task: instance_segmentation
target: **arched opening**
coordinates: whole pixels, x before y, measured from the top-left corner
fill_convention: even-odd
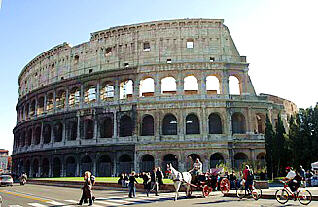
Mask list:
[[[257,158],[257,168],[260,169],[264,169],[266,167],[265,154],[263,151],[262,153],[260,153],[258,154],[256,160]]]
[[[236,153],[234,156],[234,168],[239,169],[240,169],[244,168],[243,164],[248,160],[248,156],[246,154],[242,153]]]
[[[32,176],[30,174],[30,161],[28,160],[27,159],[24,170],[27,175],[27,177],[28,177]]]
[[[41,134],[41,127],[39,126],[37,126],[35,130],[35,134],[34,137],[35,141],[34,139],[36,145],[40,144]]]
[[[84,175],[85,171],[89,171],[92,172],[92,158],[91,160],[90,156],[87,155],[85,156],[81,159],[81,175]]]
[[[37,115],[39,115],[43,114],[44,110],[44,97],[40,97],[38,100]]]
[[[166,77],[162,79],[161,80],[161,94],[176,94],[176,80],[172,77]]]
[[[130,173],[133,167],[133,161],[131,157],[129,155],[125,154],[121,156],[120,155],[118,166],[118,171],[117,171],[119,174],[124,173]]]
[[[202,162],[202,161],[199,155],[197,154],[191,154],[187,156],[186,163],[186,168],[187,170],[191,170],[193,167],[193,165],[197,158]]]
[[[219,115],[215,113],[211,113],[209,116],[209,134],[222,134],[222,123],[221,119]]]
[[[169,114],[165,115],[165,116],[163,120],[162,131],[163,135],[177,135],[177,121],[176,117],[172,114]]]
[[[45,144],[47,144],[51,142],[51,126],[49,124],[45,124],[43,130],[44,145]]]
[[[69,96],[69,106],[72,107],[76,106],[80,104],[80,96],[81,98],[80,89],[77,87],[75,87],[71,89]]]
[[[84,100],[86,104],[87,103],[91,103],[96,101],[96,86],[94,85],[90,85],[86,87]]]
[[[144,117],[142,121],[142,129],[141,136],[153,136],[154,134],[154,119],[151,115],[148,115],[144,116]]]
[[[56,142],[60,142],[62,141],[63,131],[63,127],[62,123],[59,122],[55,124],[54,127],[53,134],[54,132],[54,141]]]
[[[145,79],[140,81],[140,88],[139,86],[140,93],[140,97],[145,97],[154,96],[155,87],[154,86],[154,79],[152,78],[147,78]]]
[[[66,160],[66,177],[75,177],[76,175],[76,161],[74,157],[68,157]]]
[[[39,177],[39,163],[37,159],[36,158],[33,162],[32,169],[32,177],[35,177],[33,178],[38,177]]]
[[[185,95],[193,95],[198,93],[198,84],[197,80],[195,76],[191,75],[192,76],[186,76],[188,77],[184,78],[184,89]]]
[[[49,177],[49,173],[50,167],[48,158],[44,158],[42,161],[42,172],[41,177],[45,177],[45,178]]]
[[[170,154],[168,154],[164,156],[163,159],[162,166],[163,172],[167,171],[167,164],[170,164],[170,162],[173,167],[174,168],[177,170],[178,170],[178,159],[176,155]]]
[[[232,125],[232,133],[235,134],[244,134],[246,133],[246,129],[245,118],[243,114],[238,112],[235,112],[232,116],[232,121],[231,119]]]
[[[68,131],[69,129],[68,136],[69,134],[68,139],[69,140],[76,140],[77,138],[77,122],[75,121],[70,121],[69,123],[69,127]]]
[[[55,157],[53,160],[53,177],[60,177],[61,175],[61,162],[59,158]]]
[[[206,79],[206,90],[208,95],[213,95],[220,94],[220,83],[219,79],[215,76],[210,75],[212,76],[207,76]]]
[[[63,109],[65,107],[66,103],[66,94],[65,90],[59,90],[56,95],[56,108],[59,109]]]
[[[265,115],[261,114],[256,114],[257,128],[255,131],[255,133],[257,133],[264,134],[265,132]]]
[[[237,77],[233,76],[230,76],[229,79],[229,90],[230,94],[235,95],[240,95],[240,83]]]
[[[32,144],[32,140],[33,132],[31,128],[27,131],[26,145],[29,146]]]
[[[200,126],[198,117],[194,114],[189,114],[186,118],[186,134],[200,134]]]
[[[98,176],[101,177],[111,177],[112,175],[112,165],[111,158],[107,155],[102,155],[99,159],[98,164],[99,162]]]
[[[100,91],[100,96],[101,100],[105,100],[110,99],[114,97],[114,86],[111,82],[108,82],[104,83]]]
[[[20,137],[20,146],[23,147],[25,146],[25,131],[22,131]]]
[[[129,116],[125,115],[121,117],[120,122],[120,137],[123,137],[132,136],[133,128],[133,124],[132,120]]]
[[[35,106],[36,104],[34,99],[31,103],[30,110],[29,116],[30,114],[30,116],[34,116],[35,114]]]
[[[112,118],[108,117],[107,117],[103,120],[100,130],[101,138],[112,138],[113,136],[113,123]]]
[[[47,96],[47,109],[45,109],[49,112],[53,110],[54,106],[54,104],[53,93],[49,93]]]
[[[27,120],[29,117],[29,108],[30,106],[28,102],[25,106],[25,117],[26,115],[25,119]]]
[[[131,80],[127,80],[120,83],[120,99],[124,99],[131,98],[133,93],[133,81]]]
[[[90,119],[86,119],[84,123],[85,139],[92,139],[94,135],[94,121]]]
[[[216,168],[216,166],[221,164],[223,163],[224,165],[225,161],[225,160],[222,154],[218,153],[215,153],[211,155],[210,158],[210,168]]]
[[[152,155],[146,154],[148,155],[144,155],[141,157],[140,168],[141,172],[150,172],[154,169],[155,165],[154,157]]]

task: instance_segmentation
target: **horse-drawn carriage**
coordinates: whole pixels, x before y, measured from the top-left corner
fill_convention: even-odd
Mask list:
[[[173,167],[170,163],[167,167],[167,169],[170,175],[172,180],[174,181],[174,185],[176,190],[175,200],[177,200],[178,196],[178,192],[182,184],[186,187],[186,194],[188,197],[191,196],[193,191],[202,191],[202,196],[205,197],[209,195],[213,190],[217,190],[217,189],[221,190],[221,192],[225,194],[229,192],[230,188],[230,182],[222,173],[224,172],[223,168],[218,168],[212,169],[208,172],[206,173],[202,173],[196,176],[191,175],[189,172],[179,172],[175,169]]]

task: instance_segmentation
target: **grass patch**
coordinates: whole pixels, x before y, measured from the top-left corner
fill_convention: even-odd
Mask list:
[[[66,181],[64,182],[71,181],[83,181],[83,177],[57,177],[53,178],[28,178],[31,180],[42,180],[59,181]],[[117,183],[119,179],[119,177],[96,177],[96,182],[114,183]],[[172,184],[173,182],[172,180],[168,179],[163,179],[163,183],[166,184]],[[142,184],[143,180],[142,178],[138,178],[136,179],[138,183]]]

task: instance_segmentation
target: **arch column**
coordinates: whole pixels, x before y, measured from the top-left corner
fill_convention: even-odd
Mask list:
[[[115,110],[113,113],[113,124],[114,122],[113,127],[113,138],[118,138],[118,127],[117,122],[118,124],[117,117],[117,113]]]
[[[43,112],[44,114],[47,110],[47,94],[45,94],[44,97],[44,101],[43,108],[44,106]]]
[[[206,111],[206,107],[207,106],[203,105],[201,107],[201,117],[200,121],[201,133],[203,137],[202,138],[203,140],[207,140],[208,136],[208,121]]]
[[[177,91],[177,95],[183,95],[184,89],[184,81],[181,76],[182,75],[178,75],[178,79],[176,81]]]
[[[120,88],[119,81],[117,78],[114,83],[114,93],[115,91],[114,98],[115,103],[116,102],[120,100]]]
[[[176,117],[180,117],[179,118],[177,121],[177,134],[179,134],[179,139],[180,141],[184,141],[185,137],[185,126],[186,126],[185,122],[186,122],[184,117],[183,110],[179,110],[180,115]]]
[[[96,102],[98,106],[100,102],[100,81],[97,81],[96,88]]]
[[[161,94],[161,81],[158,74],[156,74],[156,77],[154,82],[155,88],[155,97],[159,97]]]
[[[69,88],[66,88],[66,93],[65,91],[66,96],[65,94],[66,98],[65,96],[65,103],[66,101],[65,106],[66,110],[69,110]]]
[[[229,95],[229,77],[227,73],[225,72],[224,71],[222,78],[222,82],[221,86],[222,86],[220,91],[221,93],[221,94],[225,95]]]
[[[77,135],[76,140],[80,140],[81,139],[80,132],[80,114],[78,110],[77,115]]]
[[[45,123],[41,122],[41,129],[40,142],[41,147],[42,146],[44,142],[44,138],[43,134],[44,128],[44,124]]]
[[[133,81],[133,98],[132,96],[133,100],[137,100],[139,96],[139,87],[140,81],[137,79]]]
[[[80,105],[79,103],[80,107],[81,108],[82,108],[84,101],[84,86],[85,85],[81,84],[80,89]]]
[[[53,111],[57,110],[56,109],[56,92],[57,91],[53,90]]]

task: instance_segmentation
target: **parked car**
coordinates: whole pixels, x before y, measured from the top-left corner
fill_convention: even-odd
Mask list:
[[[0,186],[13,186],[13,178],[9,175],[0,175]]]

